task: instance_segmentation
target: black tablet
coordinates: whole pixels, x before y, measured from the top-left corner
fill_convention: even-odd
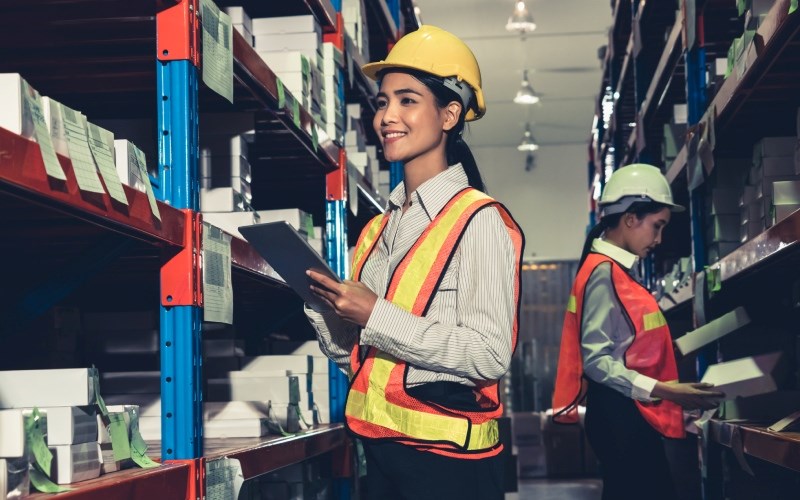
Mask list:
[[[315,295],[309,288],[314,282],[305,274],[307,270],[312,269],[331,278],[338,282],[342,281],[327,264],[324,260],[290,224],[284,221],[279,221],[238,227],[239,231],[264,259],[303,300],[313,309],[318,312],[330,309],[326,303]]]

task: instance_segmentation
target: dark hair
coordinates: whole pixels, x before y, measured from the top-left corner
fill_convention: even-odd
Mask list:
[[[588,232],[583,248],[579,264],[579,268],[581,267],[591,251],[593,241],[601,236],[605,230],[616,228],[625,214],[630,213],[634,214],[638,219],[642,219],[646,216],[660,211],[669,206],[656,202],[635,202],[626,211],[605,216]]]
[[[446,159],[449,166],[460,162],[467,176],[469,185],[478,190],[485,193],[486,189],[474,157],[469,147],[463,139],[462,134],[465,127],[465,119],[467,111],[474,103],[464,106],[462,102],[462,112],[456,125],[449,131],[446,144]],[[434,96],[439,107],[444,108],[453,101],[461,103],[461,98],[456,92],[444,86],[443,79],[425,72],[416,70],[391,68],[380,73],[379,80],[389,72],[400,72],[408,74],[416,79],[426,86]]]

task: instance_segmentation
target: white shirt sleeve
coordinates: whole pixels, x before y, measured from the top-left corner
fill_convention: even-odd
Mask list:
[[[304,311],[316,331],[321,350],[327,357],[335,362],[344,373],[348,373],[350,364],[350,355],[358,337],[358,326],[339,318],[332,310],[321,313],[315,312],[305,304]]]

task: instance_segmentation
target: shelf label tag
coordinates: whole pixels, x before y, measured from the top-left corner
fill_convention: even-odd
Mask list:
[[[113,199],[127,206],[128,201],[118,173],[115,164],[115,156],[113,146],[113,135],[110,131],[103,129],[92,123],[89,123],[88,132],[89,139],[88,144],[98,169],[102,177],[109,194]]]
[[[202,247],[203,257],[203,294],[204,298],[203,311],[203,317],[204,321],[228,324],[233,324],[233,293],[231,271],[231,236],[214,226],[204,222]]]
[[[143,152],[137,147],[130,142],[130,146],[132,153],[131,158],[136,162],[133,166],[138,172],[140,178],[145,188],[145,190],[152,213],[160,222],[161,220],[160,212],[155,197],[152,185],[148,174],[146,158]]]
[[[140,433],[139,428],[139,415],[137,409],[132,409],[130,413],[130,441],[131,457],[134,462],[142,468],[152,468],[157,467],[161,465],[151,459],[146,455],[147,445]]]
[[[276,82],[278,98],[278,102],[277,104],[278,108],[282,110],[285,106],[285,90],[282,82],[280,78],[276,78]]]
[[[202,67],[202,78],[209,88],[233,104],[233,57],[232,48],[233,44],[232,23],[229,15],[221,11],[212,0],[201,0],[202,28],[202,51],[201,55]]]
[[[301,128],[300,105],[298,100],[295,97],[292,101],[292,108],[293,118],[295,125],[299,128]]]
[[[82,114],[62,104],[60,104],[70,157],[79,188],[83,191],[98,193],[105,193],[105,189],[101,183],[92,157],[87,138],[86,117]]]
[[[29,86],[27,82],[23,80],[21,89],[24,100],[24,104],[25,110],[32,120],[34,125],[34,137],[39,145],[46,172],[51,177],[61,180],[66,180],[66,176],[61,166],[57,157],[53,146],[49,127],[44,116],[42,101],[40,96],[36,90]],[[55,101],[51,101],[53,107],[57,107]]]

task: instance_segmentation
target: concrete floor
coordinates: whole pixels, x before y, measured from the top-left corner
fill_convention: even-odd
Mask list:
[[[600,479],[553,480],[541,479],[521,479],[519,483],[519,491],[515,493],[506,493],[506,500],[597,500],[601,499],[602,483]]]

